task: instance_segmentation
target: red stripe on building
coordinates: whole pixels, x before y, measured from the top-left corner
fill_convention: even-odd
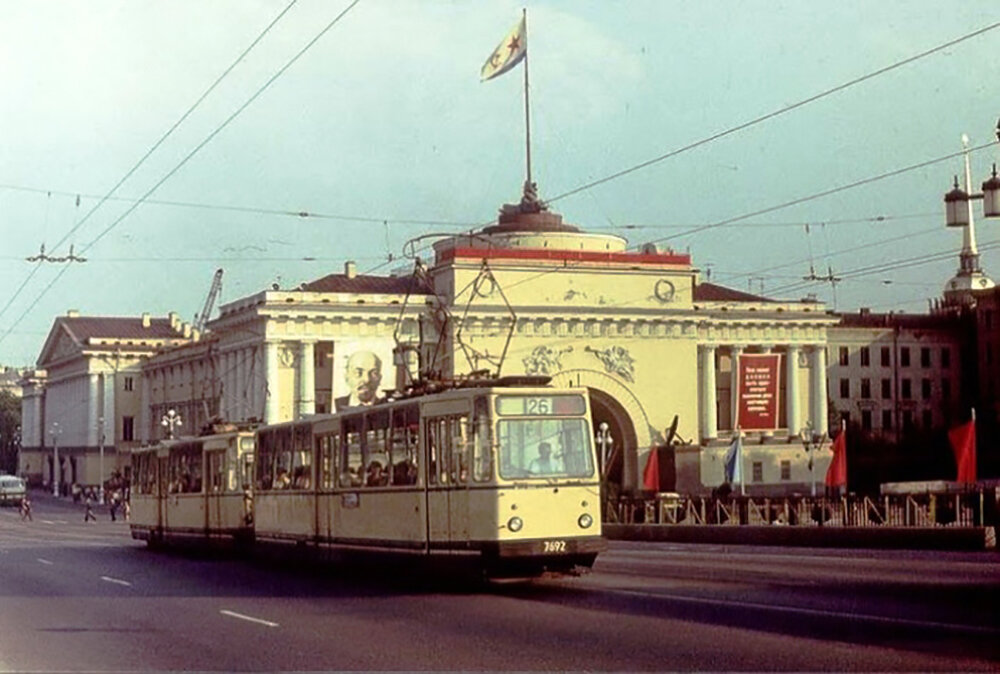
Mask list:
[[[583,251],[536,249],[517,249],[457,247],[442,251],[437,257],[439,263],[444,263],[460,258],[507,260],[533,260],[616,263],[627,264],[670,265],[691,265],[690,255],[676,254],[656,254],[617,252]]]

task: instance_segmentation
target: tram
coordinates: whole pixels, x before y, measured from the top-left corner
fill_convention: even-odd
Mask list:
[[[198,541],[221,540],[248,543],[253,539],[252,482],[254,435],[250,430],[230,430],[206,436],[176,440],[166,440],[159,444],[133,450],[132,458],[134,479],[132,484],[130,525],[133,538],[145,540],[151,545],[182,539]]]
[[[191,536],[248,535],[250,526],[255,545],[286,543],[382,553],[405,554],[474,562],[488,576],[534,576],[545,572],[572,573],[591,566],[604,545],[600,521],[600,480],[593,443],[588,397],[584,389],[555,389],[522,379],[490,380],[311,418],[257,428],[253,453],[239,454],[243,435],[227,455],[238,461],[252,456],[252,514],[239,521],[237,507],[215,521],[207,513],[213,491],[206,482],[181,493],[163,485],[177,476],[183,442],[137,453],[137,458],[156,453],[158,487],[146,484],[133,498],[148,498],[140,521],[140,508],[133,504],[133,535],[142,538],[154,529],[169,538],[176,529]],[[205,475],[212,474],[208,439],[202,442]],[[137,462],[137,475],[149,475],[150,460]],[[191,498],[190,511],[180,514],[178,502]],[[246,500],[238,488],[232,496]]]

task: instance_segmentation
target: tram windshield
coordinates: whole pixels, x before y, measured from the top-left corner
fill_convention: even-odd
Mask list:
[[[592,476],[594,471],[588,423],[583,418],[547,418],[543,419],[503,419],[498,422],[500,476],[505,479],[534,478],[579,478]]]

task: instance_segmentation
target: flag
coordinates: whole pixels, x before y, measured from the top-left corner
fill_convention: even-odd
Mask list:
[[[527,42],[526,19],[523,15],[517,24],[501,42],[486,61],[481,69],[481,81],[485,81],[501,75],[516,66],[526,56]]]
[[[725,481],[730,483],[743,482],[742,471],[742,442],[740,433],[737,431],[734,439],[725,457],[724,467],[725,471]]]
[[[645,490],[660,492],[660,476],[658,455],[659,453],[656,447],[653,447],[649,453],[643,475],[643,486]]]
[[[975,421],[973,420],[961,426],[949,430],[948,435],[955,456],[957,467],[957,473],[956,480],[960,482],[972,483],[976,481],[976,444]]]
[[[847,487],[847,462],[846,429],[842,429],[832,444],[833,455],[826,474],[825,480],[825,484],[830,487]]]

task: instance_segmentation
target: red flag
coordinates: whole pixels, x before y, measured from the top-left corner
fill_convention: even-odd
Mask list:
[[[834,441],[832,447],[833,455],[826,474],[825,480],[825,484],[830,487],[847,486],[847,477],[846,430],[842,429]]]
[[[956,480],[960,482],[972,483],[976,481],[976,444],[975,421],[970,421],[961,426],[951,429],[948,434],[956,460],[957,468]]]
[[[649,453],[643,475],[643,489],[660,492],[660,476],[658,456],[658,451],[654,446]]]

